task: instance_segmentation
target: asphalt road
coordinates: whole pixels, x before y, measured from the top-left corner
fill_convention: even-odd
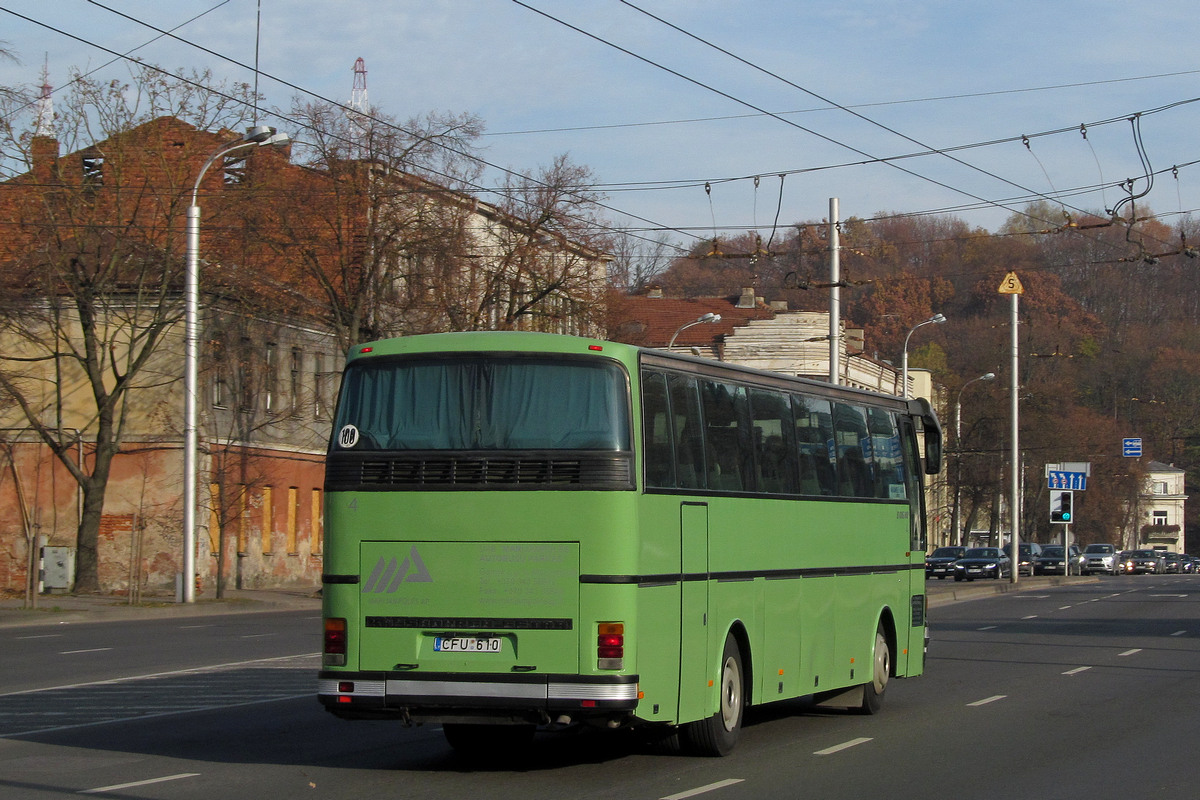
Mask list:
[[[891,683],[883,713],[872,718],[820,710],[801,700],[750,710],[739,747],[726,759],[671,756],[634,737],[592,732],[540,736],[526,758],[503,764],[470,763],[449,749],[436,726],[404,729],[391,722],[340,722],[321,710],[314,699],[317,623],[312,610],[211,619],[148,620],[0,629],[0,796],[17,800],[87,794],[127,798],[503,798],[852,798],[1187,798],[1196,797],[1200,770],[1193,753],[1200,723],[1200,575],[1119,577],[1008,593],[935,607],[927,675]]]

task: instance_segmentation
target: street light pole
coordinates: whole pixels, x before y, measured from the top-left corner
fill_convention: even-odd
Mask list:
[[[686,329],[699,324],[714,323],[721,321],[721,315],[707,312],[695,320],[684,324],[676,330],[669,341],[667,348],[669,350],[672,348],[679,333]]]
[[[902,354],[902,381],[901,396],[907,398],[908,396],[908,347],[909,339],[916,330],[921,327],[930,324],[944,324],[947,320],[940,312],[932,317],[912,327],[905,336]]]
[[[230,153],[246,147],[284,145],[290,138],[267,126],[256,126],[249,129],[241,139],[221,147],[209,157],[197,175],[187,213],[185,285],[184,292],[185,318],[185,407],[184,434],[183,544],[180,600],[185,603],[195,602],[195,565],[198,428],[199,294],[199,265],[200,209],[198,205],[198,192],[203,178],[214,162]]]
[[[957,458],[952,513],[952,526],[955,538],[955,545],[963,546],[963,533],[961,523],[960,501],[962,456],[961,433],[961,398],[966,387],[975,382],[995,380],[996,376],[994,372],[988,372],[963,384],[957,394],[955,405],[955,445],[957,449]]]

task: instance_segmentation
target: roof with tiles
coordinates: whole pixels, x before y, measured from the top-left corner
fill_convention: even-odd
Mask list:
[[[648,347],[666,347],[678,330],[674,346],[711,348],[719,344],[736,328],[748,325],[751,320],[775,318],[775,311],[757,303],[754,307],[739,307],[737,301],[726,298],[690,298],[686,299],[639,295],[621,297],[609,305],[615,324],[611,326],[610,339]],[[706,313],[718,314],[721,318],[719,322],[698,324],[679,330],[683,326],[695,321]]]

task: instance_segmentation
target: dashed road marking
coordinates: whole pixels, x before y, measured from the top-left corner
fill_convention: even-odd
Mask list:
[[[661,800],[683,800],[732,785],[743,782],[744,779],[727,779],[693,789],[663,797]]]
[[[862,744],[872,741],[872,738],[860,737],[822,750],[816,751],[813,755],[831,755]]]
[[[1006,698],[1006,695],[996,695],[967,704],[968,707],[978,707],[992,703]]]

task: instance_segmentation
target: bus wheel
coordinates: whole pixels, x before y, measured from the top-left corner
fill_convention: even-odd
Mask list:
[[[702,755],[713,756],[722,756],[730,753],[739,737],[745,705],[745,690],[742,655],[735,639],[730,634],[725,643],[720,674],[720,699],[718,711],[711,717],[687,724],[684,730],[685,737],[692,750]]]
[[[446,740],[454,750],[471,757],[487,758],[512,755],[522,750],[532,743],[535,727],[530,725],[443,723],[443,730]]]
[[[892,655],[886,635],[881,622],[876,633],[871,681],[863,685],[863,699],[861,705],[857,709],[859,713],[868,715],[877,713],[881,710],[888,681],[890,676]]]

